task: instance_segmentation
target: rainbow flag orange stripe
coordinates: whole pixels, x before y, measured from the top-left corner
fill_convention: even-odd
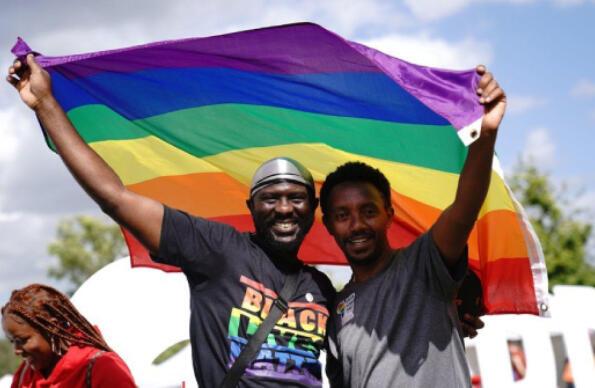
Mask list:
[[[473,92],[478,80],[475,71],[446,71],[414,65],[342,38],[314,24],[304,23],[209,37],[154,43],[130,48],[62,57],[38,56],[38,60],[52,75],[54,93],[84,140],[103,157],[131,190],[200,216],[234,225],[241,230],[251,230],[252,222],[245,204],[251,176],[260,163],[277,155],[295,158],[311,170],[318,185],[341,163],[358,159],[380,168],[390,178],[396,215],[389,236],[394,247],[406,245],[430,227],[442,210],[452,202],[472,132],[479,128],[483,111]],[[547,297],[547,277],[539,243],[496,167],[489,193],[469,242],[470,265],[482,281],[488,313],[539,313]],[[317,213],[317,220],[299,255],[310,264],[345,264],[344,258],[324,228]],[[124,230],[133,266],[155,266],[142,246]],[[12,51],[19,57],[31,50],[20,39]],[[176,268],[157,266],[167,271]]]

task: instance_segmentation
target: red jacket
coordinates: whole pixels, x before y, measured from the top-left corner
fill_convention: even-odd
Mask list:
[[[38,372],[27,366],[24,361],[15,372],[11,388],[87,388],[86,378],[89,368],[90,361],[100,350],[90,347],[71,346],[58,362],[49,376],[45,378]],[[134,380],[126,364],[115,352],[104,352],[95,357],[91,372],[91,388],[129,388],[136,387]],[[18,383],[22,379],[21,385]]]

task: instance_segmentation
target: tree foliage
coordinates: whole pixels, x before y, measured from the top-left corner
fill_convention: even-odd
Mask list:
[[[76,290],[85,280],[102,267],[125,254],[125,245],[119,227],[114,224],[107,224],[96,218],[89,216],[78,216],[73,218],[64,219],[59,223],[56,234],[56,238],[48,247],[49,254],[58,258],[58,264],[48,269],[48,276],[58,279],[67,279],[74,287],[72,291]]]
[[[582,220],[587,220],[585,210],[573,208],[571,195],[564,186],[559,187],[554,185],[547,174],[541,171],[532,162],[519,162],[510,181],[510,185],[516,197],[524,207],[539,239],[543,249],[547,267],[550,287],[559,284],[570,284],[595,286],[595,268],[588,263],[587,243],[592,231],[592,224]]]
[[[2,338],[0,341],[0,377],[9,374],[13,374],[16,370],[21,361],[21,359],[14,354],[13,348],[11,343],[6,339]]]

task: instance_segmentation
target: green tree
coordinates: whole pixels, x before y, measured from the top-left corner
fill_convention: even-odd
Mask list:
[[[125,245],[119,227],[114,224],[105,223],[98,219],[90,216],[77,216],[77,217],[61,220],[58,226],[55,239],[48,247],[48,253],[58,258],[58,264],[48,269],[48,276],[58,279],[67,279],[74,287],[71,292],[75,291],[85,280],[102,267],[125,254]]]
[[[13,374],[16,370],[21,360],[21,359],[14,354],[13,348],[11,343],[7,339],[3,338],[0,341],[0,377],[9,374]]]
[[[587,243],[591,234],[592,224],[580,219],[587,219],[585,209],[576,209],[571,206],[572,194],[563,186],[555,186],[551,181],[550,177],[531,162],[519,162],[510,181],[510,185],[516,197],[524,207],[539,239],[543,249],[547,267],[550,287],[559,284],[570,284],[595,286],[595,268],[589,264],[588,259]]]

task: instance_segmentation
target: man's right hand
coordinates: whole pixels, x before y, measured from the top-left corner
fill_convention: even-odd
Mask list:
[[[40,107],[42,102],[53,98],[51,87],[51,79],[49,73],[45,70],[36,62],[33,54],[28,54],[26,58],[27,64],[23,64],[20,60],[15,60],[12,66],[9,67],[8,72],[7,81],[17,89],[23,102],[32,109],[35,110]]]

